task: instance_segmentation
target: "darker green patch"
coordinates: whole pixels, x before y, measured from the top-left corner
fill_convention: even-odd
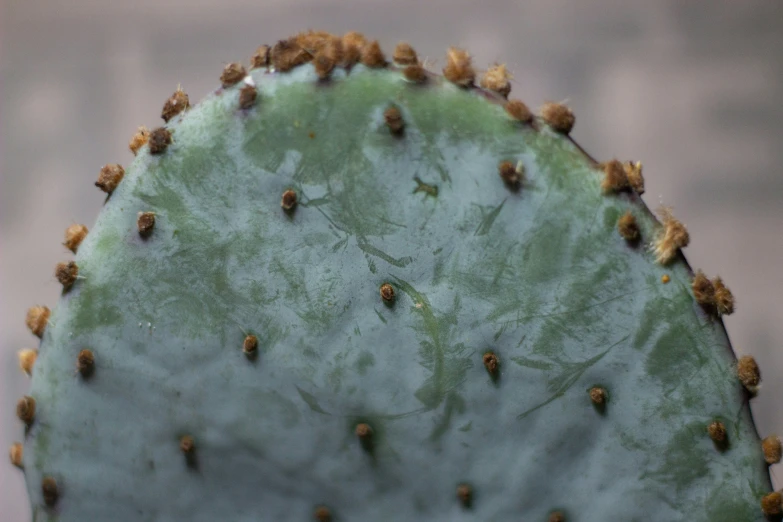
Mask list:
[[[370,352],[364,351],[360,353],[360,354],[355,363],[356,371],[361,375],[365,375],[368,368],[374,366],[375,362],[375,356]]]
[[[659,449],[658,453],[662,460],[658,465],[652,463],[648,470],[640,472],[639,479],[650,479],[659,486],[660,494],[676,505],[678,497],[700,480],[709,475],[709,467],[708,463],[711,453],[705,451],[709,446],[705,440],[705,425],[700,422],[692,422],[679,428],[668,440],[666,446]]]

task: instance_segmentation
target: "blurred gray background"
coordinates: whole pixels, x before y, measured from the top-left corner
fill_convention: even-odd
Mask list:
[[[70,258],[61,243],[64,229],[71,223],[93,224],[104,197],[93,185],[100,167],[109,162],[130,163],[128,141],[138,125],[157,126],[162,104],[180,82],[194,103],[217,86],[222,66],[231,61],[247,62],[256,47],[311,27],[341,33],[356,29],[378,39],[388,53],[399,40],[408,40],[422,56],[437,60],[433,69],[440,71],[448,45],[465,46],[480,69],[504,61],[515,75],[512,93],[534,107],[547,100],[567,100],[577,115],[574,138],[598,159],[643,160],[649,206],[667,203],[690,229],[692,240],[685,253],[693,266],[723,277],[738,299],[738,310],[725,321],[737,352],[756,356],[766,380],[753,408],[760,434],[783,433],[783,375],[783,317],[778,299],[783,291],[783,103],[783,3],[779,1],[591,0],[392,0],[131,0],[2,0],[0,10],[0,345],[0,449],[23,437],[14,413],[15,402],[28,388],[28,379],[17,369],[16,352],[37,342],[23,325],[26,308],[37,303],[55,305],[61,288],[51,275],[56,262]],[[22,473],[0,460],[0,520],[10,522],[30,520]],[[772,467],[776,487],[783,486],[783,468]]]

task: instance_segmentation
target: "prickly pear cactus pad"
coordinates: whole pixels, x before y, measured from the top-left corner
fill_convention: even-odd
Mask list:
[[[24,471],[36,521],[478,521],[725,521],[761,521],[782,511],[780,495],[771,492],[768,464],[780,459],[780,440],[758,436],[747,404],[760,380],[753,358],[736,359],[721,321],[735,306],[730,292],[719,278],[692,271],[681,254],[689,234],[668,209],[656,218],[639,197],[644,190],[639,162],[594,161],[567,137],[575,118],[568,107],[549,103],[534,117],[523,102],[509,98],[508,72],[498,65],[477,78],[467,52],[450,49],[441,76],[425,70],[409,45],[399,45],[392,56],[354,32],[342,38],[311,31],[258,50],[248,68],[232,63],[222,72],[219,89],[193,106],[182,89],[163,106],[164,126],[140,129],[131,142],[133,162],[103,167],[95,184],[109,195],[94,227],[69,227],[65,243],[76,255],[55,267],[64,292],[56,308],[32,307],[26,321],[41,345],[19,356],[33,383],[17,409],[25,435],[11,458]]]

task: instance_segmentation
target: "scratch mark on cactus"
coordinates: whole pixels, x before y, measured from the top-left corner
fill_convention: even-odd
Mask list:
[[[413,194],[420,192],[424,192],[425,196],[430,196],[436,198],[438,194],[438,189],[437,185],[428,184],[423,181],[416,175],[413,180],[417,183],[417,187],[414,189]]]
[[[375,312],[378,316],[381,321],[385,324],[387,323],[387,321],[380,312],[379,313],[377,309],[374,309]]]
[[[309,393],[303,390],[299,386],[295,386],[301,398],[307,403],[311,410],[315,411],[315,412],[327,415],[332,415],[321,408],[317,401],[316,397]]]
[[[594,365],[615,347],[626,341],[631,336],[629,335],[622,338],[610,346],[602,352],[584,362],[576,363],[561,361],[556,361],[564,370],[561,374],[550,379],[550,388],[554,388],[554,393],[550,398],[518,415],[516,419],[520,420],[532,413],[561,397],[576,383],[585,371]],[[514,357],[515,362],[519,359]]]
[[[552,369],[554,366],[554,364],[544,361],[540,361],[532,359],[525,357],[520,356],[518,357],[512,357],[511,360],[519,365],[534,369],[547,371]]]
[[[377,257],[398,268],[404,268],[412,262],[413,262],[413,258],[409,256],[398,258],[394,258],[388,254],[377,248],[362,240],[358,240],[358,247],[367,254]]]
[[[474,234],[476,236],[480,236],[485,235],[488,233],[502,209],[507,199],[505,199],[488,214],[482,218],[482,220]],[[481,208],[482,212],[485,209]]]
[[[320,198],[311,199],[300,203],[302,207],[317,207],[323,205],[332,203],[328,196],[324,196]]]
[[[467,372],[473,365],[468,348],[462,343],[454,343],[451,338],[453,334],[453,327],[457,325],[457,319],[461,306],[460,298],[456,294],[451,310],[437,318],[426,295],[417,291],[412,285],[396,276],[392,276],[396,281],[398,289],[410,297],[416,305],[411,310],[422,315],[423,325],[417,329],[429,338],[421,341],[419,351],[419,364],[433,373],[414,394],[417,399],[424,404],[425,411],[434,410],[446,401],[444,412],[436,423],[430,435],[430,439],[436,439],[445,433],[451,422],[453,414],[463,411],[465,407],[464,399],[455,391],[466,380]]]
[[[512,323],[518,326],[525,321],[536,318],[544,318],[584,311],[593,308],[598,307],[619,299],[646,291],[646,287],[635,291],[628,292],[614,296],[603,301],[579,308],[569,309],[547,313],[533,314],[502,322],[499,324]],[[492,313],[486,320],[491,320],[499,315],[503,315],[505,314]]]

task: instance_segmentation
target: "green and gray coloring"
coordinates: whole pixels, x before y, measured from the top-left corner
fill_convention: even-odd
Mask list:
[[[258,49],[248,69],[235,62],[224,69],[220,88],[193,107],[179,88],[163,107],[164,126],[139,130],[132,140],[133,163],[105,165],[96,184],[109,195],[94,227],[70,226],[65,243],[76,255],[56,268],[64,292],[56,308],[32,307],[26,321],[42,343],[19,357],[33,381],[17,412],[25,427],[23,442],[12,447],[12,460],[23,469],[36,522],[282,521],[571,522],[759,522],[782,513],[780,494],[772,493],[768,465],[780,459],[780,440],[758,437],[748,404],[760,380],[752,357],[735,358],[721,319],[735,309],[732,295],[720,279],[692,271],[680,252],[690,240],[686,228],[665,208],[657,219],[644,204],[640,163],[593,160],[567,136],[575,120],[569,108],[550,102],[536,116],[519,100],[509,99],[509,73],[499,64],[478,79],[466,51],[450,48],[442,77],[426,70],[411,47],[400,43],[388,60],[377,43],[353,32],[340,37],[313,30]]]

